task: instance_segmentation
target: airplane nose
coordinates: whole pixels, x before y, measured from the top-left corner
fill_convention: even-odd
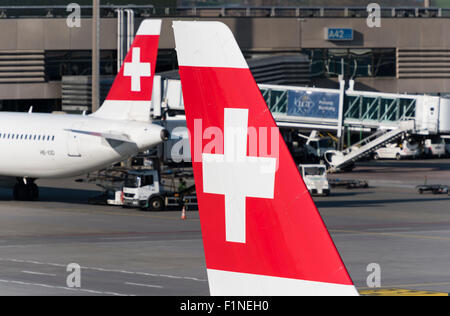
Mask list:
[[[162,129],[160,133],[160,136],[162,141],[166,141],[170,139],[170,134],[168,130],[166,129]]]

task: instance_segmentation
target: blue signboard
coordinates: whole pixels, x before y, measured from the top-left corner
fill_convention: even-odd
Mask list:
[[[339,93],[327,92],[305,91],[288,91],[288,105],[287,114],[291,116],[298,116],[315,118],[334,119],[338,119],[339,113],[339,103],[340,97]]]
[[[353,40],[353,29],[349,28],[326,28],[326,39],[332,41],[349,41]]]

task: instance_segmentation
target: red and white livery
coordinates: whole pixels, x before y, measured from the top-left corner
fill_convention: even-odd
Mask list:
[[[201,131],[195,135],[212,135],[208,130],[220,129],[223,139],[223,146],[211,146],[211,137],[190,137],[193,164],[199,207],[210,293],[214,295],[354,295],[358,294],[320,215],[279,132],[274,139],[268,136],[277,127],[232,33],[227,26],[218,22],[191,22],[181,21],[173,23],[188,127],[193,136],[195,128]],[[257,138],[257,150],[250,144],[252,136]]]
[[[0,186],[14,187],[14,197],[19,200],[36,200],[40,194],[34,180],[44,178],[58,178],[78,175],[103,168],[113,163],[124,160],[161,142],[167,138],[167,132],[160,126],[150,121],[150,113],[154,75],[161,25],[161,20],[145,20],[141,25],[130,50],[105,102],[93,115],[59,115],[39,113],[0,113]]]

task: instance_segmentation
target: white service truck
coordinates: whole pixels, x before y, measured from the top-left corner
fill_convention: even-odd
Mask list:
[[[310,164],[306,165],[299,165],[299,169],[301,173],[303,179],[309,191],[313,195],[322,195],[326,196],[330,195],[330,186],[327,177],[327,171],[325,165]]]
[[[190,195],[195,189],[195,187],[188,187],[175,192],[164,191],[161,186],[158,172],[155,170],[131,170],[127,172],[122,190],[115,193],[115,198],[107,201],[108,204],[113,205],[122,205],[123,207],[138,208],[149,211],[162,211],[169,207],[175,207],[183,205],[196,207],[197,203],[196,195]]]

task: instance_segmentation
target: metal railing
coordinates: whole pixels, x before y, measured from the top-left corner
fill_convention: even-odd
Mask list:
[[[151,5],[101,5],[101,18],[111,18],[115,17],[115,10],[120,9],[131,9],[135,11],[137,17],[143,18],[152,16],[169,17],[284,17],[307,18],[366,18],[368,14],[366,7],[285,7],[263,6],[254,7],[212,6],[185,7],[181,6],[176,8],[158,8]],[[67,6],[61,5],[56,5],[52,6],[0,6],[0,18],[34,18],[38,17],[49,18],[55,18],[68,17]],[[386,7],[381,9],[381,17],[390,18],[433,18],[450,17],[450,9],[444,8],[402,7]],[[92,17],[92,6],[81,6],[81,17]]]
[[[71,12],[67,10],[68,6],[62,5],[56,5],[52,6],[0,6],[0,18],[66,18]],[[103,18],[114,18],[116,10],[121,9],[129,9],[138,11],[140,17],[148,17],[156,15],[159,11],[152,5],[100,5],[100,16]],[[80,6],[81,12],[81,18],[92,17],[92,6],[84,6]]]
[[[290,17],[311,18],[315,17],[324,18],[364,18],[368,17],[368,12],[366,7],[262,7],[221,7],[210,6],[206,7],[179,7],[175,10],[178,16],[204,16],[227,17]],[[399,18],[414,17],[450,17],[450,9],[434,8],[396,7],[381,8],[381,17]]]

